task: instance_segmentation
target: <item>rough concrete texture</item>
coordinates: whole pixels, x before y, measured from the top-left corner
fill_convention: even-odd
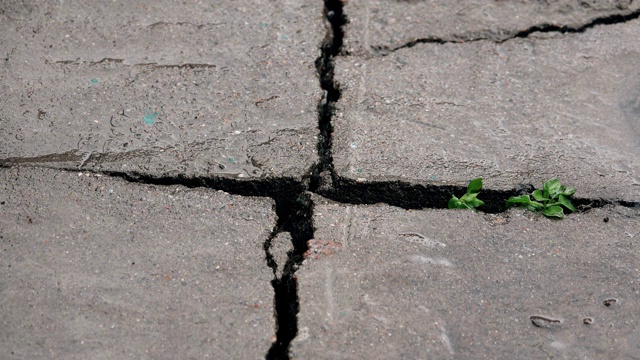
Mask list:
[[[577,196],[638,201],[640,197],[640,71],[640,47],[635,39],[640,29],[640,19],[623,24],[600,26],[575,34],[540,34],[501,43],[482,41],[460,44],[419,44],[414,47],[399,50],[387,56],[370,58],[342,57],[337,60],[336,77],[342,92],[333,123],[335,128],[333,152],[336,170],[340,176],[357,179],[402,179],[413,181],[466,185],[469,179],[483,176],[486,188],[509,189],[523,182],[540,187],[543,181],[553,177],[577,188]]]
[[[407,211],[387,206],[346,206],[315,199],[315,243],[334,244],[324,256],[308,257],[299,272],[301,311],[299,318],[300,334],[293,344],[292,357],[302,359],[439,359],[456,358],[460,359],[635,358],[640,356],[640,335],[637,314],[640,310],[639,255],[636,238],[640,235],[640,212],[620,207],[601,208],[554,221],[521,209],[498,215],[487,215],[461,210],[439,210]]]
[[[180,186],[160,187],[128,183],[117,179],[41,169],[0,169],[0,340],[1,358],[31,359],[42,358],[93,359],[135,358],[142,359],[262,359],[274,336],[272,273],[264,259],[263,243],[276,223],[270,199],[232,196],[226,193],[200,189],[191,190]]]
[[[77,2],[5,1],[0,4],[0,47],[3,51],[0,66],[0,163],[45,163],[49,166],[78,167],[94,170],[133,172],[157,176],[196,176],[219,175],[237,177],[302,176],[316,162],[317,104],[321,96],[314,61],[319,55],[319,45],[325,34],[321,1],[236,1],[215,3],[162,1],[91,1]]]
[[[375,0],[371,1],[345,1],[344,11],[349,17],[349,24],[346,33],[344,51],[352,54],[379,53],[386,53],[416,41],[447,41],[460,42],[481,39],[502,41],[533,28],[544,28],[553,27],[569,29],[579,29],[599,19],[621,16],[635,16],[640,10],[640,3],[629,0],[593,0],[585,1],[563,0],[541,1],[505,0],[461,0],[453,2],[446,0],[407,1],[397,0]]]

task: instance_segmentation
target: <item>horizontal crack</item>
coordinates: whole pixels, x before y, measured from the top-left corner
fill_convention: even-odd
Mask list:
[[[519,38],[525,38],[536,32],[547,33],[557,32],[562,34],[569,33],[582,33],[598,25],[611,25],[623,23],[640,18],[640,9],[626,14],[615,14],[595,18],[588,22],[579,26],[571,26],[546,23],[535,25],[523,30],[515,31],[505,31],[506,33],[496,39],[497,36],[471,36],[453,35],[449,38],[431,37],[419,38],[393,48],[385,46],[371,46],[377,55],[384,56],[399,50],[413,47],[419,44],[424,44],[433,43],[438,44],[475,42],[488,40],[500,43]]]
[[[371,181],[363,182],[334,175],[331,184],[320,184],[315,193],[337,202],[358,205],[381,203],[406,209],[448,209],[448,202],[454,194],[459,197],[466,193],[466,187],[450,185],[417,184],[400,181]],[[478,209],[479,211],[489,213],[501,213],[507,210],[505,205],[509,197],[525,194],[529,194],[534,190],[534,186],[530,184],[520,184],[515,189],[507,190],[482,189],[478,197],[486,203]],[[578,209],[577,213],[609,205],[615,205],[634,208],[640,208],[640,202],[635,202],[616,199],[599,199],[572,197],[571,199]]]
[[[101,64],[114,63],[129,67],[151,67],[161,69],[161,68],[180,69],[212,68],[216,68],[217,66],[213,64],[203,63],[192,63],[170,64],[159,64],[155,62],[146,63],[128,64],[124,64],[125,59],[113,58],[104,58],[97,61],[93,61],[89,62],[77,60],[63,60],[55,61],[56,64],[71,65],[79,65],[86,64],[92,66]]]
[[[161,21],[149,25],[146,27],[151,28],[152,28],[164,26],[190,26],[195,27],[198,29],[200,29],[208,27],[212,27],[216,26],[225,25],[225,23],[211,23],[199,24],[188,22],[176,22],[174,23]]]
[[[163,186],[180,185],[191,188],[200,187],[224,191],[233,195],[263,197],[273,198],[276,203],[276,212],[282,221],[275,234],[285,231],[290,232],[294,238],[309,240],[313,238],[313,231],[309,224],[304,232],[289,224],[295,216],[291,213],[300,210],[298,205],[307,201],[297,199],[306,197],[305,192],[315,193],[336,202],[355,205],[382,204],[408,209],[446,209],[451,195],[462,196],[466,191],[466,186],[426,184],[398,180],[362,182],[354,179],[346,178],[334,173],[317,179],[313,189],[303,180],[283,177],[279,178],[249,179],[245,180],[221,176],[202,177],[174,176],[155,176],[133,172],[103,171],[84,169],[57,167],[48,167],[38,164],[37,167],[43,167],[66,172],[82,172],[120,178],[131,182]],[[478,211],[489,213],[501,213],[507,210],[504,206],[509,197],[531,193],[535,189],[533,184],[519,184],[511,190],[482,189],[479,196],[485,203]],[[608,205],[613,205],[631,208],[640,208],[640,201],[631,201],[618,198],[593,198],[572,196],[571,200],[577,207],[579,212]],[[11,168],[17,166],[34,166],[17,163],[0,163],[0,168]]]
[[[549,32],[572,33],[582,33],[589,29],[599,25],[612,25],[626,22],[640,18],[640,9],[627,14],[616,14],[595,18],[581,26],[576,27],[564,26],[560,26],[553,24],[541,24],[515,33],[514,35],[499,42],[503,42],[515,38],[524,38],[535,32]]]

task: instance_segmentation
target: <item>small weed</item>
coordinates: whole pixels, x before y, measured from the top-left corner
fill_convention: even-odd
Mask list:
[[[468,186],[466,193],[461,198],[457,198],[454,194],[448,203],[448,209],[467,209],[476,210],[476,208],[484,204],[484,202],[477,198],[479,192],[482,188],[482,178],[476,178],[478,179],[471,180]]]
[[[575,188],[562,186],[557,178],[553,178],[543,184],[543,190],[535,189],[531,195],[523,195],[515,197],[511,197],[507,200],[506,207],[517,206],[524,207],[533,212],[541,211],[546,217],[564,218],[564,208],[572,212],[576,211],[576,209],[568,198],[575,193]]]

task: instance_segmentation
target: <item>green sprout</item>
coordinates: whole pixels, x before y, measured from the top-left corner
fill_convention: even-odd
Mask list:
[[[477,198],[479,192],[482,188],[482,178],[476,178],[478,179],[471,180],[468,186],[466,193],[460,198],[457,198],[454,194],[448,203],[448,209],[467,209],[476,210],[476,208],[484,204],[484,202]]]
[[[575,188],[562,186],[557,178],[553,178],[543,184],[543,190],[535,189],[531,195],[523,195],[515,197],[511,197],[507,200],[506,207],[508,208],[512,206],[524,207],[531,211],[536,212],[541,211],[546,217],[564,218],[564,211],[563,207],[572,212],[577,210],[568,198],[575,193]],[[533,195],[533,201],[531,198]]]

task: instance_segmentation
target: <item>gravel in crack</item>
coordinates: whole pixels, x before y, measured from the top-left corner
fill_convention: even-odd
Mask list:
[[[312,239],[307,242],[308,250],[304,254],[305,259],[311,258],[316,260],[326,256],[332,255],[340,251],[342,247],[342,243],[334,241]]]

